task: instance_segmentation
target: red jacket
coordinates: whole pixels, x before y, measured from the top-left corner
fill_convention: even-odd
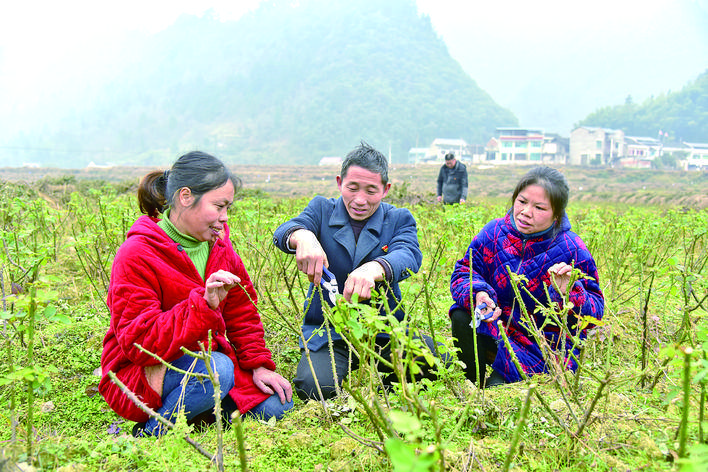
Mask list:
[[[211,309],[203,297],[205,282],[183,249],[156,224],[158,219],[142,215],[132,226],[114,259],[107,301],[111,314],[110,327],[105,337],[101,362],[103,375],[98,389],[114,411],[130,421],[145,422],[149,418],[107,376],[108,370],[116,373],[119,379],[149,407],[156,409],[163,405],[160,395],[149,386],[144,368],[159,364],[157,360],[133,346],[138,344],[169,362],[182,356],[181,346],[194,351],[199,351],[199,341],[207,346],[208,330],[212,330],[212,349],[228,355],[235,365],[235,386],[229,393],[242,413],[269,398],[253,383],[252,370],[262,366],[274,371],[275,365],[264,341],[264,330],[256,306],[257,296],[242,261],[232,248],[226,227],[224,238],[214,242],[206,266],[206,276],[220,269],[226,270],[240,277],[242,287],[233,288],[215,311]]]

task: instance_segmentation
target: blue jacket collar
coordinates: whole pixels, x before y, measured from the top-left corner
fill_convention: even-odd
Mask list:
[[[334,211],[332,213],[329,220],[329,226],[334,227],[341,227],[349,224],[349,215],[344,204],[342,197],[339,197],[335,203]],[[382,201],[373,215],[368,219],[364,230],[371,230],[380,235],[384,218],[383,203]]]
[[[329,227],[340,227],[333,233],[333,239],[346,249],[353,262],[355,268],[373,250],[377,247],[384,220],[383,202],[381,203],[375,212],[368,220],[359,237],[358,242],[354,240],[354,234],[349,223],[349,216],[344,204],[343,200],[340,196],[335,203],[334,211],[330,217],[329,222]]]

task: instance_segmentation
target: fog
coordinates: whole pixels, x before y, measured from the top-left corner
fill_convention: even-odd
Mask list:
[[[419,11],[429,16],[436,31],[444,39],[452,56],[478,85],[518,117],[521,125],[568,135],[574,124],[599,107],[621,104],[629,95],[638,103],[651,96],[679,89],[708,68],[708,0],[658,0],[642,2],[631,0],[600,0],[585,2],[556,0],[491,2],[487,1],[417,0]],[[33,126],[33,119],[53,112],[43,106],[52,97],[64,95],[68,100],[81,100],[81,91],[90,86],[93,75],[110,73],[101,59],[106,49],[113,47],[129,35],[154,33],[167,27],[183,14],[202,15],[209,11],[225,20],[236,19],[259,4],[258,0],[149,1],[99,2],[85,0],[43,1],[3,2],[0,14],[0,122],[6,133],[16,133]]]

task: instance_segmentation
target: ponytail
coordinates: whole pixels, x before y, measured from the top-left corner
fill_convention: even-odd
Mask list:
[[[166,203],[166,198],[165,196],[170,170],[163,171],[153,171],[144,176],[139,185],[137,195],[140,209],[142,213],[152,217],[158,217],[164,210]]]

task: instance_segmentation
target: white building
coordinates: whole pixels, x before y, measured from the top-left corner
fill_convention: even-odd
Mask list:
[[[685,160],[681,161],[684,170],[708,170],[708,143],[685,143],[685,150],[688,154]]]
[[[584,126],[575,129],[571,132],[569,145],[569,165],[611,165],[623,156],[624,146],[624,132],[619,130]]]

